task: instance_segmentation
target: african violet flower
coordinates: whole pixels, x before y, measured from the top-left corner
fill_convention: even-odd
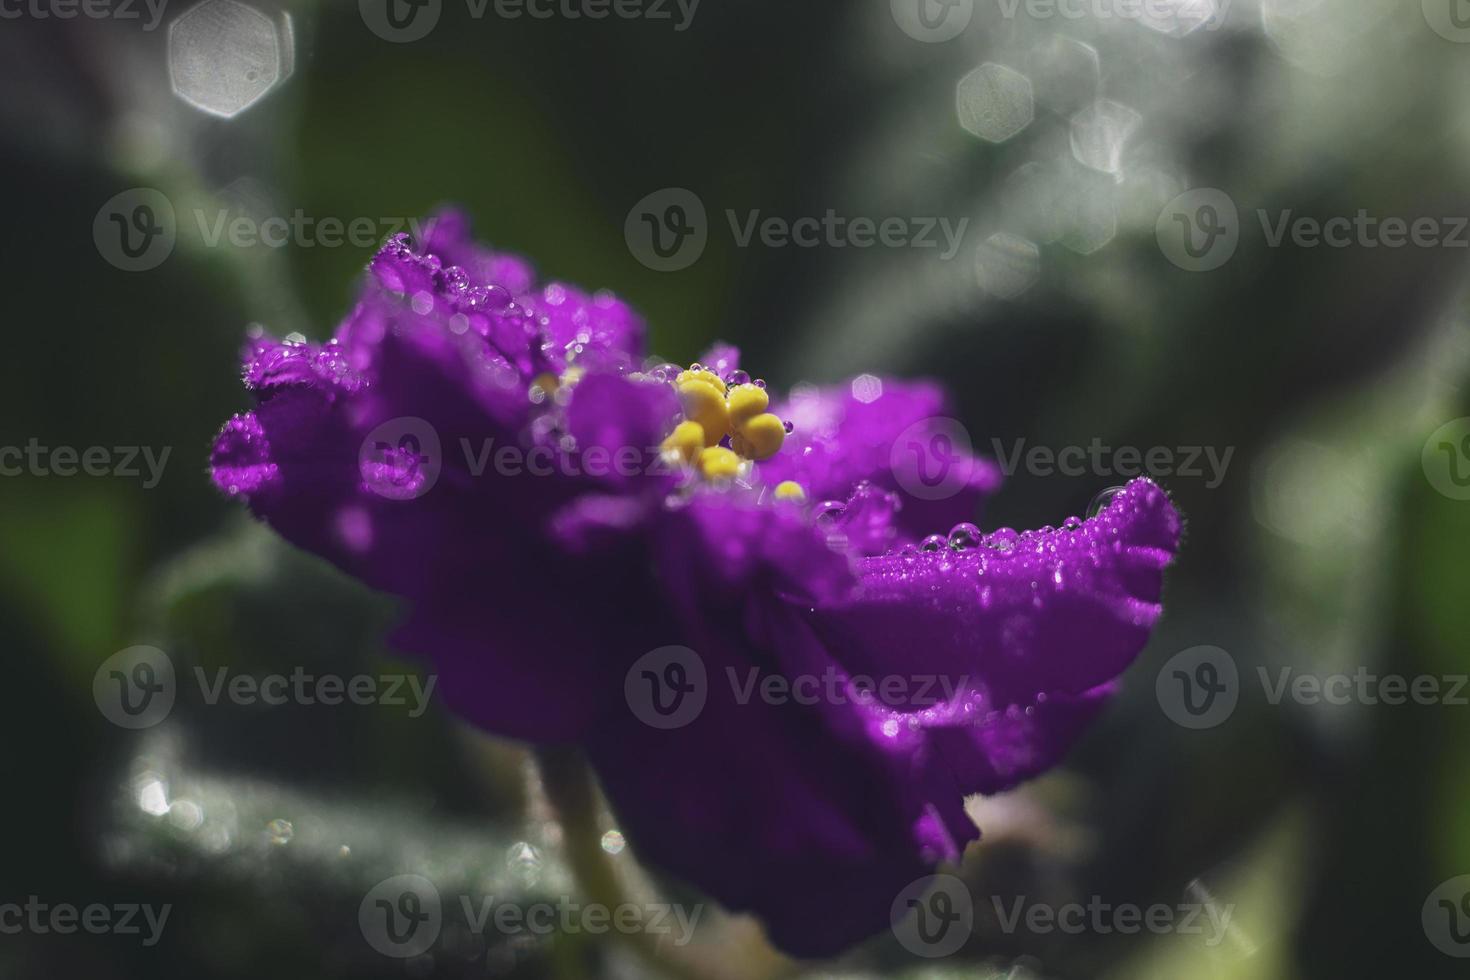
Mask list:
[[[288,539],[407,603],[395,646],[430,658],[449,706],[487,731],[536,742],[583,744],[635,848],[645,861],[763,919],[774,942],[795,955],[825,955],[884,928],[897,893],[979,836],[962,805],[967,794],[1000,792],[1053,766],[1104,704],[1158,617],[1162,574],[1177,546],[1181,521],[1162,491],[1144,479],[1129,484],[1095,517],[1033,532],[982,534],[967,521],[999,480],[993,465],[951,452],[959,476],[938,501],[915,497],[899,440],[935,437],[946,400],[933,384],[882,379],[775,400],[740,368],[736,350],[720,346],[685,371],[644,357],[642,322],[620,299],[558,283],[537,286],[526,262],[476,247],[461,216],[442,215],[418,247],[397,236],[372,261],[356,307],[326,344],[255,339],[243,375],[259,405],[226,424],[213,450],[213,480]],[[675,727],[629,708],[644,674],[686,693],[703,669],[702,709]],[[674,674],[638,670],[647,653],[674,645],[698,652]],[[788,680],[790,697],[769,696],[768,678]]]

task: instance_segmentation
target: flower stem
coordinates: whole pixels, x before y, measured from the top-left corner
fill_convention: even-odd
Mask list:
[[[545,745],[534,750],[544,790],[561,826],[565,858],[572,873],[592,901],[612,911],[625,904],[638,905],[610,856],[601,847],[602,828],[597,820],[602,804],[595,780],[580,748]],[[631,932],[614,931],[609,934],[628,944],[642,959],[666,975],[684,980],[768,980],[791,974],[795,965],[774,951],[752,930],[730,929],[710,940],[677,947],[642,929]]]

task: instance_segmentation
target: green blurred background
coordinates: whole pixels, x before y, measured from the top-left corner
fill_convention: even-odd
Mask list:
[[[169,447],[164,477],[0,477],[0,613],[6,648],[0,901],[169,902],[175,911],[156,947],[126,936],[0,935],[0,977],[646,976],[659,968],[628,945],[579,934],[525,941],[449,934],[432,955],[404,962],[375,954],[357,927],[358,902],[375,881],[407,869],[429,869],[445,894],[559,895],[579,888],[523,750],[464,731],[437,704],[422,719],[385,709],[186,707],[146,733],[110,726],[92,699],[93,673],[120,648],[151,642],[188,667],[353,673],[405,669],[381,641],[394,609],[255,528],[207,482],[206,451],[221,421],[246,406],[236,358],[248,325],[324,338],[347,309],[370,247],[209,247],[191,226],[194,211],[390,220],[460,203],[486,242],[531,256],[545,276],[618,291],[648,317],[653,349],[677,362],[724,337],[773,385],[833,381],[858,372],[943,377],[977,446],[1204,446],[1234,450],[1224,481],[1160,474],[1189,523],[1186,547],[1168,582],[1167,614],[1118,703],[1059,774],[976,809],[988,839],[963,869],[976,896],[1232,905],[1235,930],[1219,947],[1182,935],[1006,934],[981,900],[975,937],[957,958],[925,964],[882,936],[834,964],[785,964],[746,922],[721,921],[695,975],[833,975],[1299,978],[1464,976],[1464,963],[1437,948],[1420,912],[1440,883],[1470,872],[1470,706],[1269,704],[1256,670],[1446,676],[1468,671],[1470,503],[1438,490],[1422,457],[1435,430],[1468,414],[1465,247],[1270,247],[1255,213],[1448,219],[1470,214],[1470,47],[1455,36],[1452,2],[1237,0],[1191,31],[1202,4],[1181,4],[1166,24],[1113,15],[1031,16],[997,0],[976,0],[966,28],[948,41],[921,41],[905,4],[704,0],[690,20],[473,17],[455,1],[425,39],[390,44],[353,4],[253,5],[280,28],[289,15],[294,73],[231,119],[204,114],[171,90],[169,24],[194,5],[169,6],[156,31],[121,17],[0,19],[0,153],[6,204],[0,445]],[[724,215],[822,216],[829,209],[848,216],[969,219],[963,249],[946,263],[932,249],[739,247]],[[1227,649],[1244,679],[1238,708],[1218,727],[1189,731],[1161,711],[1154,680],[1171,656],[1201,644]],[[91,235],[99,210],[118,192],[157,188],[180,215],[177,247],[157,269],[128,273],[109,263]],[[642,265],[623,235],[634,204],[668,186],[692,189],[709,212],[709,246],[688,268],[662,273]],[[1221,188],[1240,209],[1240,246],[1211,273],[1179,269],[1160,248],[1160,213],[1189,188]],[[1057,524],[1118,479],[1013,473],[981,526]],[[1028,80],[1033,120],[1000,144],[965,131],[961,78],[991,62]],[[1134,110],[1101,136],[1076,121],[1099,99]],[[195,808],[149,809],[155,782]],[[1100,139],[1113,158],[1107,172],[1081,165]],[[981,115],[1015,108],[985,89]]]

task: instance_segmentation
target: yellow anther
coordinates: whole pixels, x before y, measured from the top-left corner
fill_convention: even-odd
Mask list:
[[[666,438],[661,447],[664,452],[676,454],[679,461],[687,465],[693,465],[705,447],[705,436],[703,428],[698,422],[685,421],[678,424],[670,435]]]
[[[795,481],[788,480],[780,483],[774,488],[774,499],[781,501],[788,501],[798,503],[805,502],[807,498],[804,488]]]
[[[726,402],[722,392],[701,381],[692,381],[679,386],[678,393],[685,418],[702,426],[705,446],[715,446],[729,430],[729,422]]]
[[[699,459],[699,468],[705,478],[711,480],[733,479],[738,473],[741,461],[734,451],[724,447],[714,446],[702,450]]]
[[[775,455],[782,446],[786,434],[782,420],[771,412],[758,415],[746,422],[732,439],[732,443],[740,454],[758,461],[766,460]]]
[[[698,370],[686,370],[679,373],[675,380],[676,388],[682,391],[686,384],[697,383],[707,384],[723,396],[726,392],[726,383],[717,375],[711,371],[702,368]]]
[[[556,375],[549,372],[543,372],[534,379],[532,383],[532,388],[539,388],[544,394],[549,395],[555,392],[560,385],[560,380]]]
[[[765,412],[769,404],[769,397],[764,389],[754,384],[740,384],[729,389],[727,396],[728,413],[732,429],[738,430],[748,421]]]

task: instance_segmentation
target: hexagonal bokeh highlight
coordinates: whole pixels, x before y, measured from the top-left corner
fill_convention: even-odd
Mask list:
[[[1059,34],[1053,34],[1037,45],[1030,54],[1027,67],[1033,84],[1036,101],[1045,108],[1063,115],[1070,115],[1095,101],[1100,86],[1101,72],[1099,52],[1093,46]]]
[[[960,125],[970,133],[989,142],[1000,143],[1010,139],[1027,127],[1034,119],[1034,103],[1031,81],[1021,73],[997,63],[985,63],[964,76],[957,85],[956,102]]]
[[[871,374],[862,374],[853,379],[851,383],[851,392],[854,399],[865,404],[875,402],[882,396],[883,388],[881,379]]]
[[[990,236],[976,251],[976,274],[979,285],[988,293],[1002,299],[1011,299],[1019,296],[1031,288],[1040,277],[1040,250],[1036,244],[1019,236],[1005,232],[1000,232]]]
[[[1122,170],[1124,154],[1128,142],[1143,121],[1142,115],[1131,107],[1109,100],[1100,100],[1073,116],[1070,125],[1070,143],[1074,158],[1085,166],[1104,173],[1117,174]]]
[[[1109,175],[1083,171],[1074,175],[1062,192],[1067,205],[1066,210],[1067,230],[1058,241],[1066,248],[1081,255],[1090,255],[1104,247],[1117,236],[1117,184]]]
[[[186,11],[169,26],[168,61],[171,88],[180,99],[202,111],[223,118],[232,118],[252,106],[285,81],[294,69],[294,33],[289,15],[282,13],[278,21],[239,0],[206,0]]]

